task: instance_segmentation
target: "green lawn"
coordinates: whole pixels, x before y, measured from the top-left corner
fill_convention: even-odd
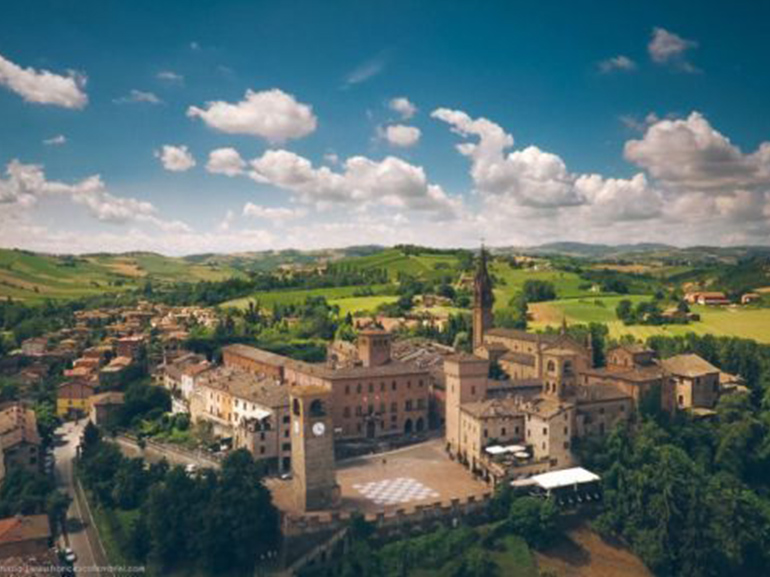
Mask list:
[[[561,322],[561,318],[566,315],[568,322],[577,323],[599,322],[607,324],[612,338],[618,338],[624,335],[631,335],[640,341],[655,335],[677,336],[693,332],[700,335],[709,334],[747,338],[770,344],[770,309],[743,307],[694,307],[693,311],[701,315],[701,321],[683,325],[650,326],[642,325],[626,326],[615,317],[615,308],[620,300],[627,298],[635,303],[651,297],[632,295],[608,297],[559,300],[533,305],[536,319],[532,326],[536,329],[550,325],[555,326]],[[596,305],[595,300],[603,302],[605,306]]]
[[[354,293],[361,291],[365,287],[357,286],[348,286],[344,287],[335,287],[312,289],[284,290],[257,292],[249,296],[224,302],[219,305],[224,308],[246,308],[251,301],[258,303],[263,309],[270,309],[276,304],[298,304],[304,302],[309,296],[323,296],[330,302],[345,299],[369,299],[373,297],[354,297]],[[371,289],[375,292],[375,297],[380,297],[389,289],[391,285],[372,285]]]

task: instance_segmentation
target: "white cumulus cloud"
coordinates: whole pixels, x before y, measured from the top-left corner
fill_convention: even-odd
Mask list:
[[[471,175],[477,190],[483,194],[505,197],[523,206],[550,208],[579,205],[585,200],[574,186],[574,176],[568,171],[561,157],[532,146],[505,154],[514,145],[513,137],[505,132],[499,125],[485,118],[471,119],[465,112],[441,108],[433,111],[432,116],[449,124],[453,131],[465,137],[476,136],[479,142],[465,142],[457,146],[460,153],[471,159]]]
[[[678,35],[660,27],[653,28],[652,37],[648,46],[648,51],[653,62],[663,65],[670,65],[687,72],[695,72],[699,71],[687,60],[687,52],[697,47],[697,42],[685,39]]]
[[[156,150],[154,154],[156,158],[160,159],[163,166],[166,170],[174,172],[183,172],[193,168],[196,164],[194,157],[189,151],[187,146],[183,145],[178,146],[170,145],[163,145],[160,150]]]
[[[260,137],[272,142],[281,142],[306,136],[316,130],[317,122],[311,106],[297,101],[294,96],[279,89],[272,89],[259,92],[247,90],[244,100],[234,104],[222,101],[208,102],[204,108],[193,106],[188,108],[187,115],[191,118],[200,118],[211,128],[229,134],[242,134]]]
[[[22,68],[0,55],[0,83],[21,96],[25,101],[33,103],[54,105],[72,109],[83,109],[89,101],[84,89],[87,78],[83,75],[69,70],[66,75],[59,75],[46,70],[36,70],[30,67]]]
[[[6,168],[8,179],[0,179],[0,203],[15,204],[24,207],[32,206],[42,199],[52,197],[67,197],[74,203],[86,207],[90,214],[99,221],[111,223],[143,222],[152,224],[165,231],[181,231],[188,230],[187,225],[178,221],[169,221],[161,219],[152,203],[132,198],[118,197],[110,193],[100,175],[94,175],[72,184],[48,180],[41,166],[22,163],[13,159]]]
[[[414,116],[417,111],[416,107],[407,97],[397,97],[389,100],[389,108],[395,112],[400,114],[402,120],[408,120]]]
[[[440,186],[429,183],[422,167],[412,165],[401,159],[389,156],[379,162],[362,156],[354,156],[345,161],[340,172],[333,171],[327,166],[316,167],[307,159],[287,150],[268,150],[262,156],[251,161],[251,170],[249,176],[258,182],[271,184],[294,193],[298,201],[323,207],[332,204],[340,204],[364,206],[369,205],[379,205],[394,208],[404,208],[423,212],[437,218],[455,218],[460,205],[459,199],[449,197]]]
[[[421,134],[420,128],[399,124],[387,126],[383,131],[383,136],[391,145],[401,147],[410,147],[415,145],[419,141]]]
[[[206,170],[211,173],[216,174],[223,174],[227,176],[236,176],[243,173],[246,163],[235,148],[227,147],[216,149],[211,151],[206,165]]]

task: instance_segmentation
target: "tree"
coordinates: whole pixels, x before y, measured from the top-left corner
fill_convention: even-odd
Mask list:
[[[452,577],[494,577],[499,574],[499,569],[487,551],[478,548],[474,548],[464,555],[456,570],[452,572]]]
[[[522,289],[525,299],[529,302],[541,302],[556,299],[556,292],[554,284],[548,281],[533,279],[529,279],[524,282]]]
[[[616,308],[616,315],[618,319],[622,321],[626,324],[632,324],[635,319],[634,315],[633,304],[630,300],[626,299],[622,299],[618,304]]]
[[[223,463],[220,480],[213,493],[204,517],[203,534],[205,538],[203,547],[204,564],[210,568],[220,571],[224,569],[240,570],[245,572],[252,571],[255,560],[262,555],[275,550],[278,539],[278,514],[271,502],[270,492],[262,484],[263,471],[248,451],[241,449],[229,454]]]
[[[538,548],[546,547],[553,541],[557,534],[556,525],[557,511],[553,501],[528,496],[514,499],[511,506],[506,525],[509,530],[523,538],[532,546]]]

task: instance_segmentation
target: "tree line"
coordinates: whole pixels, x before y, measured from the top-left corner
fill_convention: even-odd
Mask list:
[[[165,461],[147,466],[142,459],[130,459],[123,456],[115,445],[103,440],[98,429],[89,423],[84,432],[78,469],[79,476],[97,506],[117,527],[112,536],[127,559],[135,563],[147,563],[162,574],[180,570],[240,575],[253,573],[255,565],[259,559],[273,556],[278,544],[279,535],[278,514],[263,483],[263,471],[246,450],[238,450],[228,455],[219,471],[205,469],[196,474],[189,474],[181,467],[170,467]]]

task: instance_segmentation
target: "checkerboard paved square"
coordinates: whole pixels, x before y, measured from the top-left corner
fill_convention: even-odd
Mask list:
[[[353,484],[352,487],[362,495],[377,505],[392,505],[431,498],[438,498],[440,494],[429,487],[414,479],[409,477],[401,477],[360,484]]]

